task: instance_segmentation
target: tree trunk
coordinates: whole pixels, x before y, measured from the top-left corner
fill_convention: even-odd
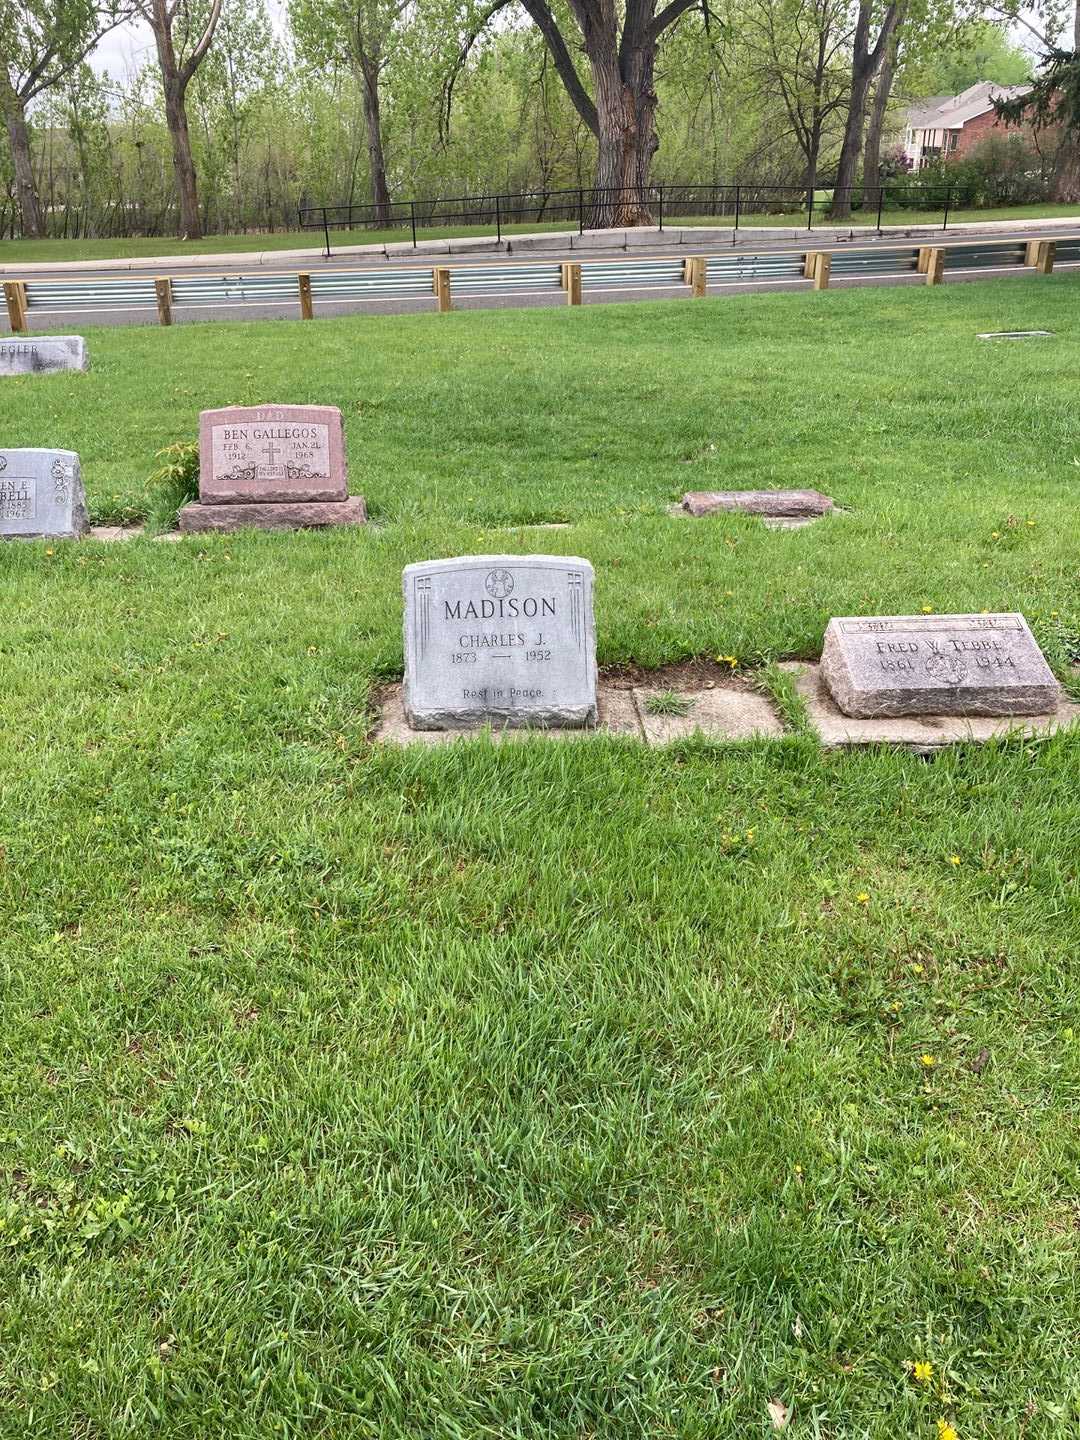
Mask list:
[[[834,219],[850,218],[852,207],[852,194],[862,136],[869,82],[869,76],[860,80],[853,80],[850,105],[830,212],[830,217]]]
[[[852,80],[849,109],[830,214],[831,219],[848,219],[851,214],[852,193],[861,146],[869,87],[890,46],[902,13],[901,0],[892,0],[883,16],[877,40],[871,50],[869,40],[872,6],[872,0],[860,0],[853,45]]]
[[[598,155],[593,204],[588,224],[593,228],[618,228],[653,224],[647,191],[651,161],[659,144],[655,132],[656,96],[652,86],[653,54],[638,50],[629,57],[629,76],[624,76],[612,43],[609,53],[591,60],[598,125]]]
[[[164,77],[165,107],[166,120],[172,147],[173,168],[179,205],[180,217],[179,227],[181,237],[187,239],[200,239],[203,233],[197,198],[197,185],[186,112],[184,86],[174,77]]]
[[[45,228],[34,177],[29,134],[22,102],[12,87],[6,83],[6,72],[0,75],[5,124],[14,163],[16,193],[24,237],[44,238]]]
[[[881,139],[896,68],[896,47],[895,42],[890,45],[881,66],[870,114],[863,155],[863,179],[865,203],[877,207],[880,186],[881,156]]]
[[[387,182],[381,132],[381,114],[379,84],[379,67],[376,60],[366,59],[361,66],[361,82],[372,197],[375,223],[383,225],[390,224],[391,204]]]

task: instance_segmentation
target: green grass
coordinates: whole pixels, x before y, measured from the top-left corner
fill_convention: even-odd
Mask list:
[[[159,256],[180,257],[191,255],[251,253],[307,249],[320,254],[325,244],[322,229],[298,231],[207,236],[189,243],[174,237],[135,237],[123,239],[52,240],[0,240],[0,266],[18,263],[143,258]],[[331,229],[332,249],[361,245],[408,244],[412,234],[407,226],[391,228]],[[496,236],[495,224],[488,226],[460,226],[418,228],[419,240]],[[502,225],[502,235],[567,231],[578,233],[577,221]]]
[[[69,240],[0,240],[0,266],[22,263],[187,256],[202,254],[234,254],[303,249],[320,252],[324,244],[321,231],[305,231],[209,236],[191,243],[173,237]],[[1060,203],[983,209],[950,211],[950,223],[1021,220],[1035,218],[1076,218],[1080,226],[1080,207]],[[347,246],[407,243],[411,236],[407,227],[331,231],[332,248],[336,250]],[[805,210],[780,213],[744,212],[739,221],[743,228],[770,226],[805,228]],[[424,228],[418,231],[419,240],[495,236],[495,226],[460,226]],[[941,212],[904,209],[883,212],[882,224],[916,226],[941,222]],[[502,225],[503,236],[562,231],[577,233],[577,221]],[[666,215],[665,225],[731,228],[733,217]],[[875,227],[877,220],[876,210],[856,211],[846,225]],[[828,228],[827,201],[815,210],[814,224]]]
[[[741,666],[816,653],[831,612],[1022,608],[1063,678],[1080,647],[1078,572],[1080,285],[1061,275],[930,289],[846,291],[596,308],[91,331],[92,371],[0,385],[4,443],[77,447],[98,517],[143,513],[157,449],[193,436],[200,407],[261,400],[334,402],[344,408],[352,479],[381,523],[363,532],[9,546],[1,550],[3,725],[0,729],[0,1288],[0,1435],[15,1437],[620,1437],[765,1438],[771,1399],[795,1407],[786,1435],[843,1440],[935,1439],[943,1416],[968,1440],[1070,1436],[1080,1424],[1078,1237],[1080,736],[959,748],[930,760],[888,750],[824,755],[807,735],[727,747],[694,740],[659,752],[617,739],[397,750],[369,744],[372,686],[401,672],[400,567],[409,560],[496,549],[580,553],[596,563],[600,663],[737,655]],[[665,509],[685,488],[814,484],[849,511],[801,531],[771,532],[744,516],[673,520]],[[976,330],[1047,327],[1058,337],[1039,346],[979,344]],[[786,672],[768,670],[788,716],[800,718]],[[566,531],[499,530],[557,518]]]

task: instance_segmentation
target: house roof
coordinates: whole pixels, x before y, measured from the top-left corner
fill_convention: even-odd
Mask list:
[[[995,100],[1014,98],[1030,92],[1030,85],[1008,86],[987,81],[979,82],[957,95],[950,97],[933,97],[910,106],[908,113],[908,126],[915,129],[940,129],[955,130],[962,129],[967,122],[992,109]]]

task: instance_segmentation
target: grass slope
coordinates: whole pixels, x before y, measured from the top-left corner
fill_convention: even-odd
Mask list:
[[[408,560],[489,548],[584,553],[596,562],[600,661],[814,653],[830,611],[1019,607],[1031,616],[1062,675],[1076,644],[1079,286],[1065,276],[921,291],[868,291],[586,309],[91,332],[92,372],[0,386],[0,430],[7,443],[75,445],[98,514],[139,511],[155,447],[193,433],[198,408],[234,400],[323,400],[345,409],[352,477],[384,525],[359,534],[244,535],[161,545],[34,544],[0,549],[4,726],[0,727],[0,975],[3,985],[0,1139],[0,1435],[682,1437],[771,1435],[768,1402],[794,1407],[787,1435],[935,1439],[944,1418],[966,1439],[1069,1434],[1080,1424],[1077,1171],[1080,738],[955,750],[930,761],[888,752],[823,755],[807,737],[733,747],[689,743],[662,753],[611,740],[399,751],[367,744],[371,685],[400,669],[399,567]],[[745,518],[674,521],[663,507],[689,486],[815,483],[852,512],[803,531],[771,534]],[[975,330],[1024,326],[1058,330],[1045,344],[983,345]],[[571,531],[496,531],[496,526],[569,518]]]
[[[309,249],[318,254],[324,243],[321,230],[207,236],[191,243],[171,236],[100,239],[0,240],[0,266],[40,262],[169,257],[205,254],[229,254]],[[952,224],[1044,218],[1080,219],[1077,205],[1052,204],[949,211]],[[331,230],[331,241],[334,251],[347,246],[401,244],[411,239],[408,226],[383,229]],[[781,213],[745,209],[740,218],[740,227],[782,226],[804,227],[806,210]],[[420,240],[495,236],[495,226],[459,226],[419,228],[417,235]],[[942,213],[935,210],[890,209],[882,214],[883,225],[923,226],[941,221]],[[576,219],[566,221],[502,225],[502,235],[579,231]],[[734,224],[733,217],[665,215],[665,225],[729,228]],[[875,228],[878,220],[874,209],[855,212],[843,226]],[[815,209],[814,225],[828,228],[827,202]]]

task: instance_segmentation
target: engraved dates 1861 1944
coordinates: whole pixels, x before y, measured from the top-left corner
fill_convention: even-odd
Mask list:
[[[833,618],[827,628],[822,658],[822,675],[838,707],[848,716],[861,718],[938,715],[998,716],[1043,714],[1055,709],[1060,689],[1022,615],[1013,614]]]

